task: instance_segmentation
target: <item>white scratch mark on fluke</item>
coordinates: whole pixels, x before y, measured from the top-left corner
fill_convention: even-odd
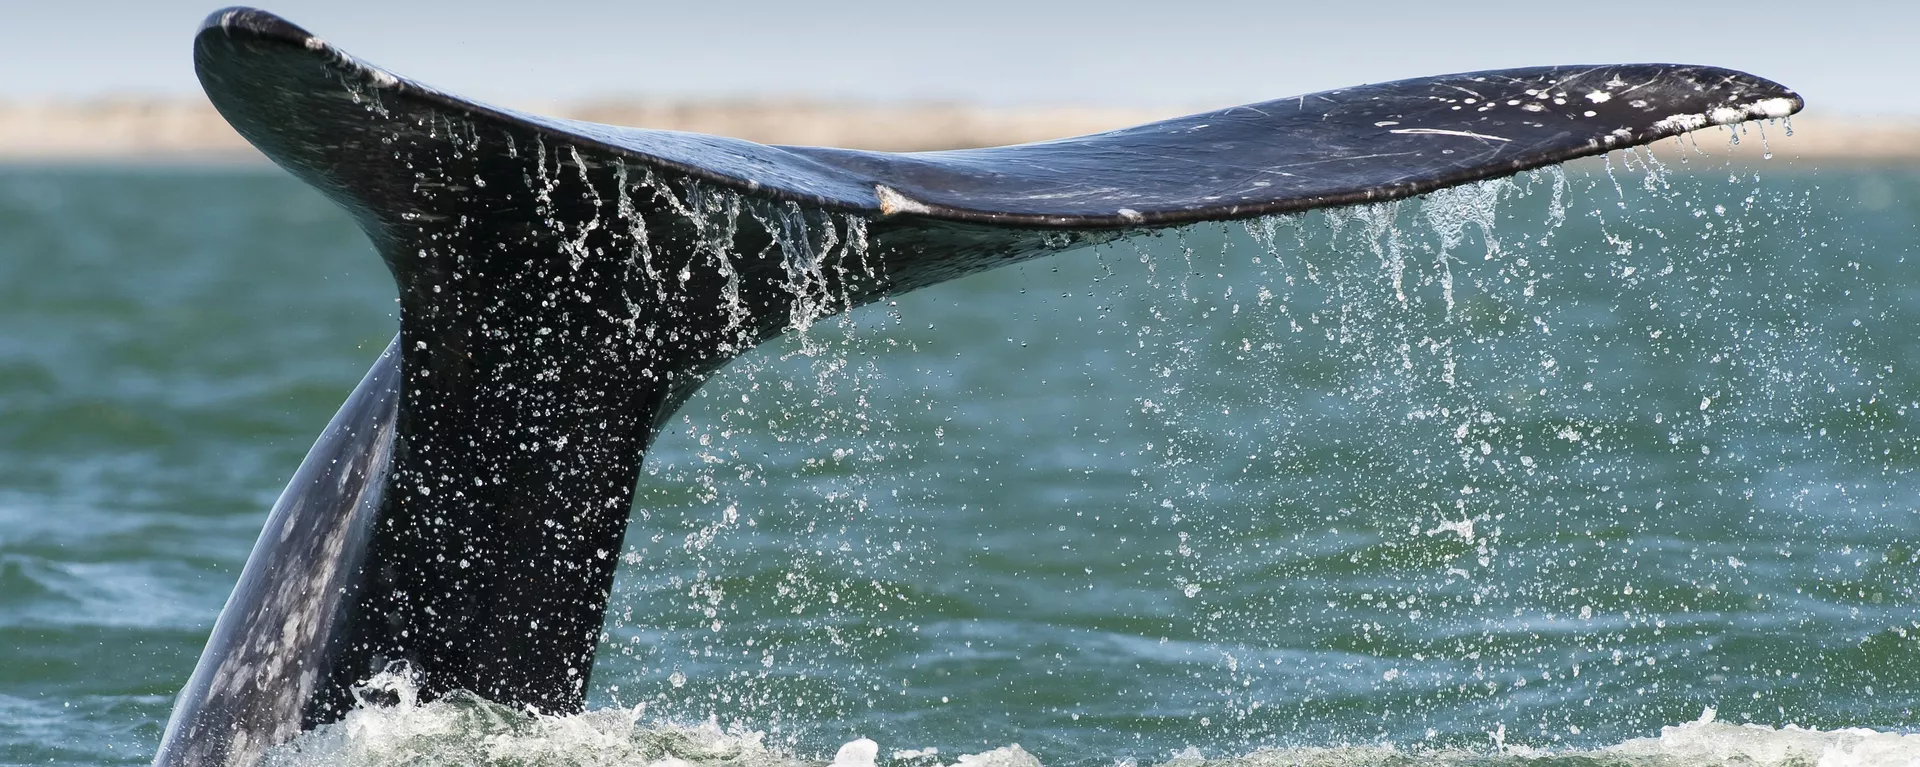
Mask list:
[[[931,213],[932,209],[925,204],[908,197],[885,185],[875,185],[875,192],[883,215],[890,216],[902,213],[913,213],[924,214]]]
[[[1445,135],[1508,142],[1512,139],[1502,137],[1465,131],[1444,129],[1425,128],[1390,129],[1389,133],[1400,134],[1427,135]]]

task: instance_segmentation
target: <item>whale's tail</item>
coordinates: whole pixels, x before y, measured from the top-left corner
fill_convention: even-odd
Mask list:
[[[246,764],[303,729],[338,719],[352,702],[353,684],[395,663],[407,664],[428,696],[461,689],[538,712],[581,709],[642,455],[664,420],[711,372],[752,345],[826,314],[966,274],[1155,227],[1393,199],[1653,141],[1703,126],[1790,115],[1802,101],[1782,86],[1741,73],[1699,66],[1649,65],[1532,68],[1415,79],[1265,102],[1085,137],[1002,148],[906,154],[763,145],[712,136],[631,129],[538,117],[475,103],[380,71],[269,13],[237,8],[212,15],[194,41],[197,72],[213,104],[254,146],[352,212],[392,271],[400,294],[400,334],[314,448],[276,507],[169,725],[157,764]]]

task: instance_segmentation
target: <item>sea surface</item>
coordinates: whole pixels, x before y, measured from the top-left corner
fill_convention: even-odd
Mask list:
[[[732,364],[683,410],[647,458],[585,715],[532,719],[473,698],[413,704],[405,679],[378,679],[403,705],[366,709],[273,755],[274,764],[777,765],[1033,767],[1475,764],[1917,764],[1920,752],[1920,167],[1729,165],[1672,141],[1658,148],[1386,206],[1188,229],[1005,268],[817,322]],[[145,764],[272,501],[338,404],[395,332],[393,288],[383,266],[344,213],[272,168],[0,167],[0,764]]]

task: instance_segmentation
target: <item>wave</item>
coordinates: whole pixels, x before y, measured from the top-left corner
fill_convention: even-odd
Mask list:
[[[397,705],[361,705],[339,722],[309,732],[266,756],[267,767],[428,767],[477,765],[563,767],[1043,767],[1042,762],[1017,744],[949,758],[932,748],[898,747],[884,753],[881,745],[864,737],[843,745],[833,759],[810,759],[767,744],[762,732],[723,728],[712,722],[696,725],[650,721],[644,704],[631,709],[605,708],[572,715],[532,716],[464,693],[421,704],[406,676],[382,673],[365,688]],[[1235,756],[1207,757],[1199,747],[1189,748],[1154,767],[1530,767],[1910,767],[1920,764],[1920,734],[1857,728],[1827,730],[1718,722],[1711,707],[1696,721],[1664,727],[1659,735],[1592,749],[1540,749],[1498,745],[1487,750],[1449,749],[1371,745],[1265,748]],[[1114,767],[1136,767],[1132,759],[1114,759]]]

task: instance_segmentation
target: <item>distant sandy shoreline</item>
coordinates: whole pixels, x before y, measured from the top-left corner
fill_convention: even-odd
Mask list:
[[[601,101],[531,107],[528,111],[604,123],[725,135],[766,143],[833,146],[894,151],[915,151],[1015,144],[1097,132],[1177,116],[1191,110],[1051,107],[1006,108],[934,103],[887,105],[813,102],[679,102]],[[82,102],[0,103],[0,162],[259,162],[263,160],[204,100],[120,100]],[[1789,136],[1785,125],[1746,126],[1736,144],[1724,128],[1699,132],[1692,143],[1707,155],[1760,158],[1764,145],[1776,158],[1833,161],[1920,161],[1920,119],[1849,119],[1818,114],[1793,118]]]

